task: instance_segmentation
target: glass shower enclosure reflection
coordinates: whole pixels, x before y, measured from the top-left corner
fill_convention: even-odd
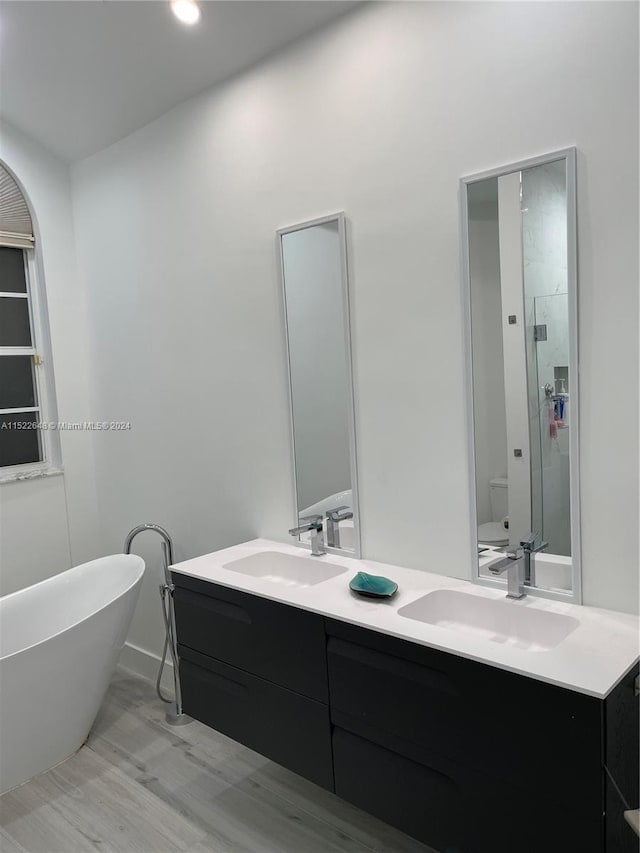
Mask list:
[[[568,298],[566,292],[533,298],[534,324],[528,330],[533,339],[532,357],[527,364],[532,377],[529,386],[531,390],[531,498],[532,529],[540,532],[552,554],[571,556],[570,519],[570,488],[569,393],[567,325]],[[541,330],[539,340],[535,340],[535,329]]]

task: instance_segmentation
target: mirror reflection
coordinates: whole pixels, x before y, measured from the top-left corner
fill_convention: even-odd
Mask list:
[[[298,526],[315,517],[322,524],[325,543],[327,547],[358,551],[356,502],[354,496],[353,408],[348,295],[346,275],[344,221],[342,215],[294,227],[280,232],[280,240],[289,364],[297,521]],[[301,532],[301,541],[309,541],[309,532]]]
[[[572,557],[571,512],[571,425],[576,416],[571,368],[571,344],[567,193],[567,160],[565,158],[467,183],[468,251],[472,345],[475,471],[478,553],[490,548],[512,551],[533,540],[533,552]],[[528,569],[527,584],[567,590],[571,585],[571,561],[564,560],[565,570],[547,578]],[[545,568],[544,559],[534,563]]]

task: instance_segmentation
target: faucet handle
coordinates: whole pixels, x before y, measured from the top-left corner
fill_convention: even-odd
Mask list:
[[[520,541],[520,546],[529,550],[530,550],[534,547],[537,536],[536,532],[531,531],[524,539]]]
[[[516,560],[520,559],[523,555],[525,550],[522,546],[514,546],[506,549],[506,554],[508,558],[512,560]]]
[[[321,556],[325,554],[323,517],[320,513],[311,515],[299,518],[300,526],[289,529],[289,534],[293,536],[300,536],[302,533],[311,532],[311,556]]]
[[[353,517],[353,512],[346,504],[326,511],[327,518],[335,522],[346,520]]]
[[[544,550],[548,547],[548,543],[542,541],[538,534],[532,531],[528,535],[525,539],[521,540],[520,545],[525,551],[532,553]],[[540,544],[536,546],[536,541],[540,540]]]

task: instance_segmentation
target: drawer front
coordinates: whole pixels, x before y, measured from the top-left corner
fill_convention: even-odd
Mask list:
[[[337,795],[402,830],[437,850],[449,853],[575,853],[602,853],[601,827],[598,821],[587,821],[568,814],[549,798],[527,799],[507,786],[436,755],[409,746],[410,756],[403,754],[397,741],[389,744],[392,748],[375,743],[336,726],[333,733],[335,788]]]
[[[424,766],[335,726],[333,733],[335,789],[337,795],[439,851],[450,850],[459,853],[470,850],[468,840],[470,834],[464,796],[455,780],[440,769]]]
[[[325,640],[323,618],[319,615],[214,584],[180,575],[173,574],[175,586],[174,598],[178,643],[294,691],[326,703],[328,699]]]
[[[410,741],[524,790],[546,790],[554,800],[590,815],[602,815],[603,805],[601,758],[601,705],[600,701],[445,653],[327,619],[329,677],[332,715],[336,712],[348,713],[357,725],[372,726],[391,734],[400,734]]]
[[[333,791],[333,778],[329,713],[327,706],[212,659],[184,647],[179,647],[180,661],[180,673],[184,710],[189,715],[274,761],[329,790]]]

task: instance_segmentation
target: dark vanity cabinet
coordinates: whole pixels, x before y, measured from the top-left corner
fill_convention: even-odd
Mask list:
[[[637,809],[640,802],[640,729],[638,717],[639,698],[638,693],[640,677],[636,670],[627,674],[605,700],[604,705],[606,764],[605,783],[606,853],[637,853],[640,849],[640,840],[624,818],[626,808]]]
[[[601,851],[602,776],[600,747],[600,704],[597,700],[429,648],[327,619],[328,662],[333,730],[336,794],[368,810],[369,800],[388,813],[375,812],[440,850],[501,853],[547,853],[573,850],[588,853]]]
[[[638,850],[637,838],[624,820],[620,796],[638,807],[638,699],[634,694],[634,673],[629,674],[604,701],[437,650],[210,583],[175,574],[175,603],[183,700],[185,712],[439,850],[448,853],[630,853]]]
[[[207,582],[174,573],[174,597],[183,705],[186,713],[325,788],[333,790],[331,734],[328,700],[324,621],[321,616]]]

